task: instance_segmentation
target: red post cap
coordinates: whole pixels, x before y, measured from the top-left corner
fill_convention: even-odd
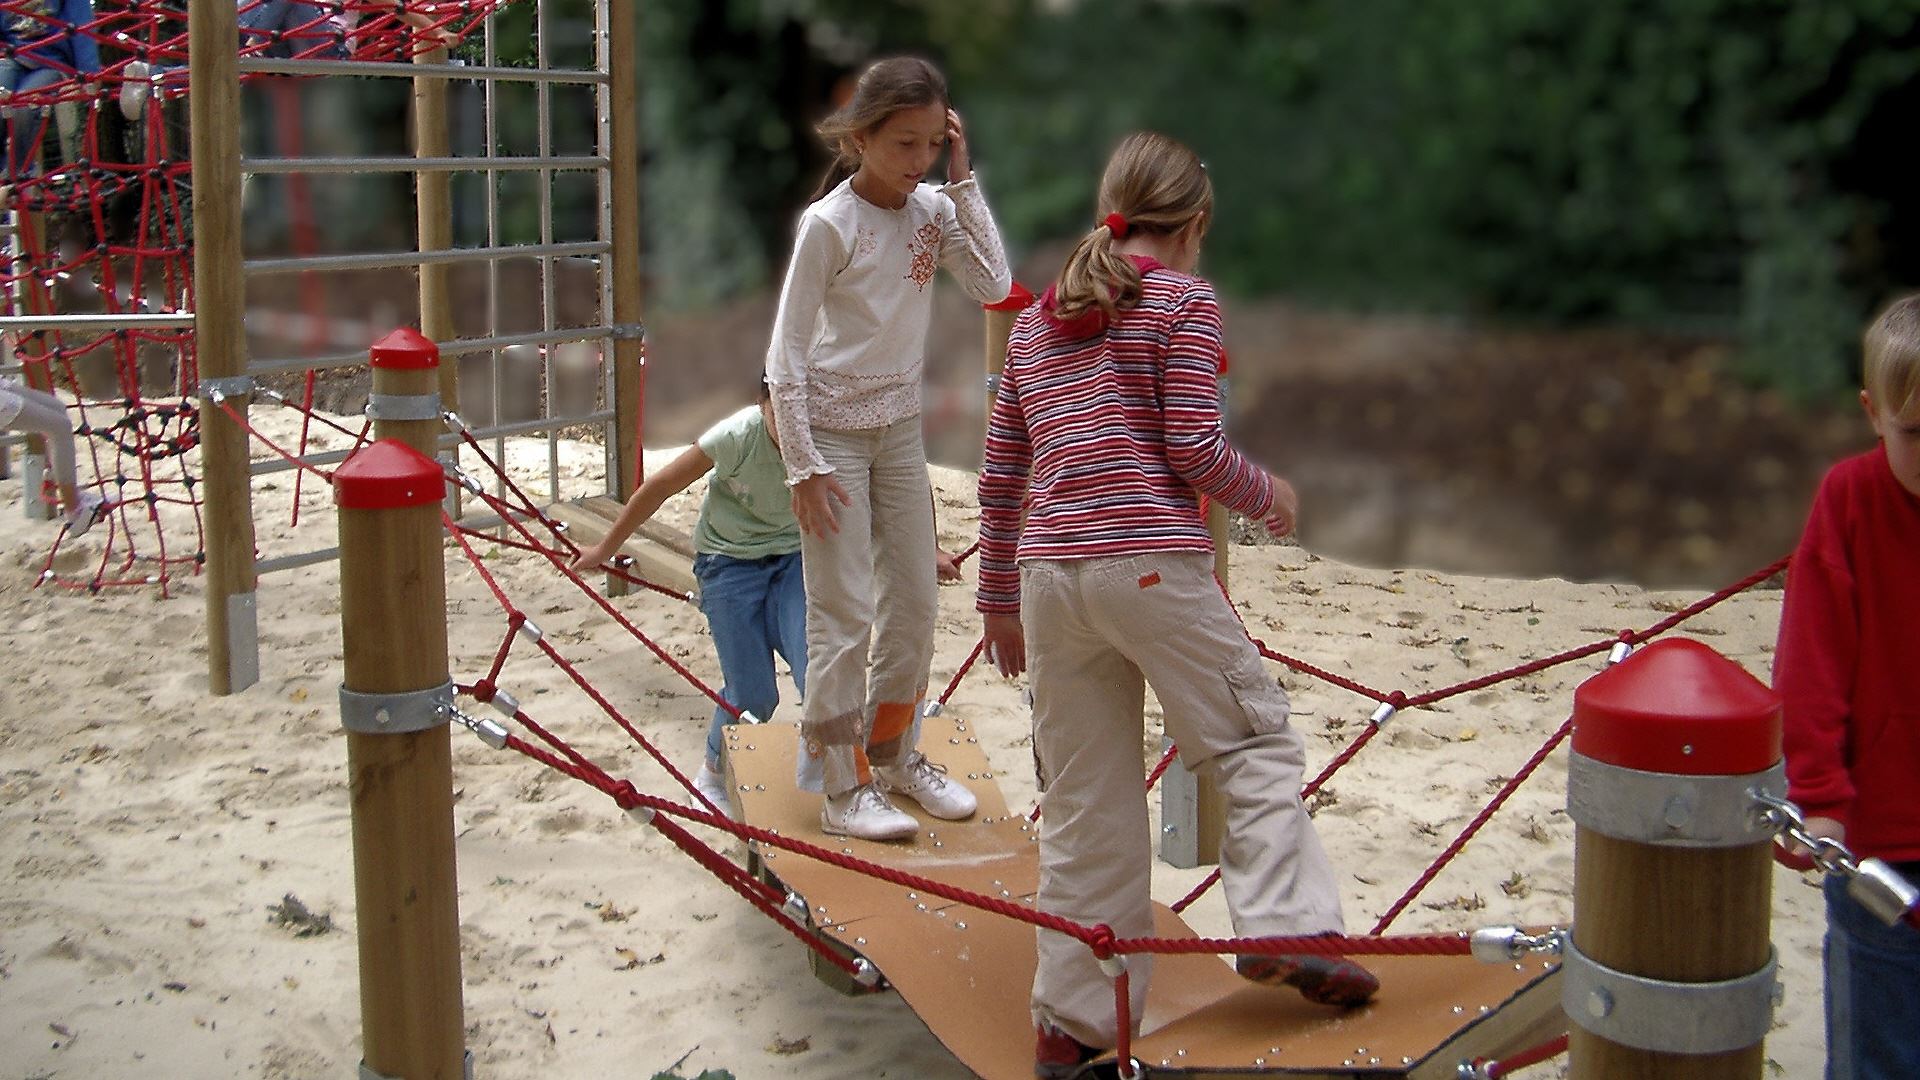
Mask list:
[[[1019,311],[1033,304],[1037,297],[1026,287],[1015,280],[1007,297],[997,302],[983,305],[984,310],[997,311]]]
[[[443,495],[446,479],[443,467],[406,443],[392,438],[381,438],[356,451],[335,470],[333,477],[336,505],[341,508],[378,510],[419,506],[439,502]]]
[[[434,342],[411,327],[401,327],[384,336],[370,347],[370,362],[373,367],[396,369],[427,369],[439,366],[439,350]]]
[[[1574,697],[1573,750],[1607,764],[1641,771],[1696,775],[1745,775],[1767,770],[1782,758],[1781,699],[1748,672],[1698,640],[1664,637],[1577,687]]]

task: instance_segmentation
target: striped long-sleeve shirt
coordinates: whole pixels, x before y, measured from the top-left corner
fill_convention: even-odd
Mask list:
[[[1210,551],[1213,544],[1198,509],[1197,492],[1256,519],[1270,513],[1273,480],[1226,441],[1218,397],[1218,366],[1224,348],[1218,306],[1210,283],[1136,256],[1144,276],[1141,300],[1107,327],[1099,317],[1063,324],[1052,316],[1052,291],[1016,321],[990,422],[978,488],[981,509],[978,608],[985,613],[1014,614],[1020,610],[1018,560],[1079,559],[1165,551]]]

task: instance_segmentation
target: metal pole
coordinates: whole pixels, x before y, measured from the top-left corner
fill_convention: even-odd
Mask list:
[[[460,1080],[466,1074],[449,734],[443,705],[451,705],[440,507],[445,475],[441,466],[398,439],[383,438],[362,449],[334,473],[341,553],[341,607],[344,671],[341,699],[349,766],[363,1047],[360,1075],[390,1080]]]
[[[200,424],[205,497],[204,517],[209,673],[210,691],[219,696],[243,690],[258,678],[258,650],[254,604],[257,581],[246,431],[218,405],[223,402],[244,419],[250,402],[250,385],[245,383],[244,282],[241,218],[237,8],[230,0],[191,0],[189,12],[191,152],[193,167],[195,334],[199,367],[203,380]]]
[[[636,331],[643,318],[639,168],[637,37],[637,13],[614,0],[604,0],[597,6],[605,35],[606,73],[602,154],[608,159],[606,204],[611,208],[603,238],[612,249],[602,273],[603,283],[610,279],[611,307],[607,314],[616,329],[610,347],[602,354],[611,358],[615,431],[608,442],[613,458],[607,473],[612,496],[624,502],[644,479],[641,456],[645,374],[644,343]],[[623,595],[627,590],[626,581],[608,577],[608,595]]]
[[[1769,939],[1772,829],[1755,813],[1754,793],[1784,795],[1779,698],[1745,671],[1696,640],[1663,639],[1584,683],[1575,693],[1573,743],[1568,776],[1568,812],[1576,824],[1574,929],[1563,960],[1563,1004],[1570,1020],[1570,1075],[1578,1080],[1758,1080],[1765,1067],[1763,1048],[1777,985]]]

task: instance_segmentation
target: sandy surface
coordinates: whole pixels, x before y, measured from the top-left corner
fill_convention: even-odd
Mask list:
[[[341,677],[336,564],[267,576],[260,585],[261,680],[242,694],[207,695],[202,581],[187,578],[164,601],[152,587],[89,593],[34,585],[56,530],[21,516],[19,479],[0,482],[0,617],[10,669],[0,696],[0,1077],[352,1076],[360,1032],[344,748],[335,696]],[[583,785],[455,732],[456,807],[468,1040],[483,1077],[631,1075],[724,1068],[741,1077],[958,1077],[968,1075],[893,994],[844,999],[809,976],[802,947],[659,838]],[[1233,590],[1251,631],[1282,651],[1384,690],[1436,688],[1658,620],[1697,594],[1355,568],[1289,546],[1236,549]],[[1596,657],[1401,715],[1316,799],[1318,824],[1343,876],[1350,928],[1363,932],[1569,713],[1573,686],[1600,667]],[[1572,827],[1564,815],[1564,748],[1393,926],[1412,932],[1567,919],[1571,909]],[[696,766],[709,707],[538,557],[480,544],[505,588],[565,653],[678,764]],[[1775,870],[1775,933],[1788,993],[1767,1051],[1773,1076],[1816,1076],[1821,1058],[1818,891],[1797,875]],[[543,656],[519,643],[502,678],[531,714],[644,790],[671,795],[666,777]],[[975,670],[949,706],[975,724],[1014,807],[1033,802],[1026,719],[1016,688]],[[477,576],[450,547],[448,592],[454,678],[481,676],[505,634],[505,618]],[[1780,593],[1758,590],[1729,601],[1684,628],[1765,679]],[[1315,771],[1363,728],[1373,704],[1358,695],[1284,672]],[[255,483],[260,550],[270,557],[332,542],[329,492],[309,481],[300,526],[287,527],[293,482],[285,473]],[[703,678],[718,680],[702,617],[690,606],[653,594],[618,601],[640,628]],[[944,588],[935,684],[943,687],[978,636],[969,587]],[[939,521],[949,547],[965,546],[975,528],[970,477],[941,473]],[[560,493],[598,489],[600,450],[562,446]],[[304,935],[274,916],[291,896],[332,929]],[[1171,902],[1203,874],[1157,866],[1154,893]],[[1217,893],[1188,914],[1201,933],[1228,932]],[[59,565],[72,570],[99,554],[104,535],[82,539]],[[516,468],[545,468],[544,443],[515,449]],[[695,489],[664,512],[684,526],[697,508]],[[288,413],[257,409],[264,427],[290,433]],[[191,543],[190,525],[172,520],[169,542]]]

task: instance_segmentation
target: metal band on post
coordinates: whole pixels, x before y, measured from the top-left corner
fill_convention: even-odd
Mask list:
[[[1586,1031],[1609,1042],[1648,1051],[1685,1055],[1725,1054],[1761,1043],[1771,1026],[1772,1009],[1779,993],[1777,957],[1771,955],[1765,967],[1744,976],[1710,982],[1675,982],[1628,974],[1598,963],[1569,943],[1563,954],[1562,1003],[1568,1017]]]
[[[440,395],[436,392],[410,395],[370,393],[365,413],[367,418],[373,420],[440,420],[442,415]]]
[[[396,693],[361,693],[342,687],[339,691],[342,715],[342,725],[345,730],[365,734],[392,734],[421,731],[448,723],[453,702],[453,683],[449,681],[433,689]]]

